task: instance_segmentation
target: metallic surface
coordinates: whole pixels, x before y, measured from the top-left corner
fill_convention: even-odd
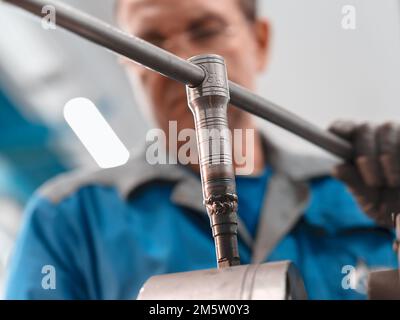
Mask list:
[[[237,200],[234,169],[232,158],[232,146],[227,116],[227,108],[230,99],[226,67],[224,59],[216,55],[199,55],[188,60],[202,68],[207,75],[201,85],[194,87],[187,86],[188,104],[193,114],[195,124],[204,202],[209,216],[216,248],[218,267],[226,267],[240,264],[237,239]]]
[[[2,0],[25,9],[38,16],[42,16],[41,9],[46,5],[51,5],[55,7],[57,14],[57,25],[58,25],[91,41],[126,57],[146,67],[187,85],[196,86],[201,84],[205,76],[202,69],[166,51],[152,45],[138,38],[125,33],[93,17],[71,7],[54,0]],[[350,144],[337,136],[322,129],[269,101],[252,93],[244,88],[230,81],[229,83],[231,98],[231,103],[242,109],[273,123],[340,157],[344,159],[352,159],[353,151]]]
[[[400,269],[395,270],[387,270],[371,272],[368,277],[368,298],[371,300],[400,300]],[[395,214],[394,212],[393,217],[393,221],[395,229],[396,238],[394,243],[393,248],[397,255],[399,264],[400,266],[400,213]]]
[[[370,272],[368,279],[368,298],[371,300],[400,300],[400,270],[387,270],[383,271]]]
[[[303,300],[307,298],[303,283],[296,268],[289,262],[285,261],[283,262],[276,262],[258,265],[249,265],[237,266],[229,268],[205,270],[189,272],[155,276],[149,279],[142,288],[138,296],[138,300],[233,300]]]

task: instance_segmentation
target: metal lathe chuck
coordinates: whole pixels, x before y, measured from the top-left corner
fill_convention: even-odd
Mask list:
[[[275,262],[258,265],[245,265],[219,269],[214,269],[180,273],[155,276],[149,279],[140,291],[138,298],[140,300],[302,300],[307,299],[306,293],[303,282],[297,270],[292,263],[286,261],[281,262]]]

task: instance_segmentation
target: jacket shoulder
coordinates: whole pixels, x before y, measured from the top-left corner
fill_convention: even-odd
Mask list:
[[[145,159],[144,155],[140,154],[131,158],[126,165],[109,169],[82,169],[73,171],[59,175],[47,182],[37,190],[37,195],[46,199],[52,203],[57,204],[61,202],[66,198],[73,195],[83,188],[91,186],[108,187],[113,187],[124,197],[128,196],[135,188],[142,184],[158,178],[164,174],[165,178],[170,178],[174,177],[174,173],[160,165],[150,165]]]

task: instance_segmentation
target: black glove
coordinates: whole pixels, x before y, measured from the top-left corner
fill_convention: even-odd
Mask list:
[[[374,126],[370,124],[366,124],[358,125],[349,121],[337,121],[330,127],[330,131],[347,140],[352,144],[355,152],[353,161],[339,165],[335,169],[333,175],[344,182],[349,188],[366,214],[373,219],[380,225],[384,227],[393,228],[393,216],[400,213],[400,124],[387,123],[380,126]]]

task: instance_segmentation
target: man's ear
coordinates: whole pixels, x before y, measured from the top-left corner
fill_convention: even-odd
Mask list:
[[[270,25],[269,21],[265,18],[259,19],[254,23],[254,32],[257,44],[257,59],[258,63],[257,68],[259,72],[264,71],[267,65],[270,45]]]

